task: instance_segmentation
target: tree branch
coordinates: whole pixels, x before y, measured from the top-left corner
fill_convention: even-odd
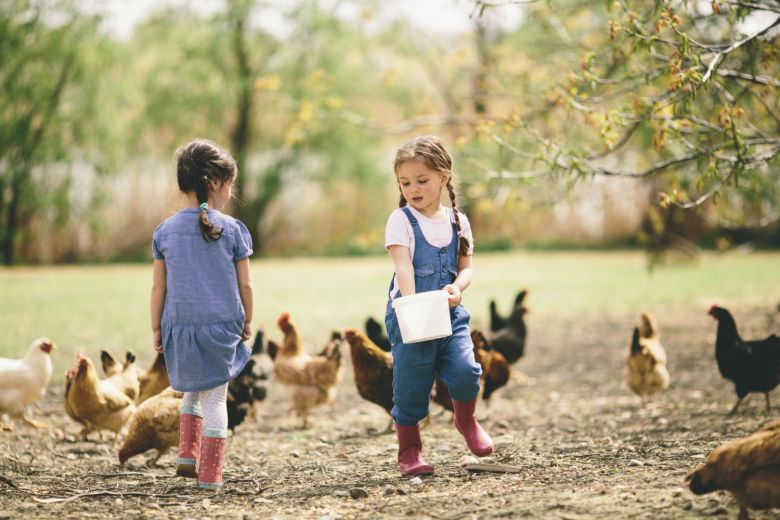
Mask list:
[[[724,50],[715,54],[708,67],[707,71],[699,83],[703,85],[709,80],[712,74],[724,59],[726,55],[734,51],[745,44],[758,38],[769,32],[772,29],[780,24],[780,16],[774,22],[764,29],[752,36],[750,36],[736,42]]]

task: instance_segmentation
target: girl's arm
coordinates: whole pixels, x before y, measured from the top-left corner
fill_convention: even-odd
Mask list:
[[[415,286],[414,271],[409,248],[399,245],[393,245],[388,247],[389,252],[395,265],[395,270],[401,295],[404,296],[415,294]]]
[[[449,303],[451,307],[457,306],[462,301],[462,292],[466,290],[470,285],[473,277],[472,256],[460,256],[458,259],[458,274],[453,283],[445,286],[444,289],[450,293]]]
[[[253,311],[253,287],[250,269],[249,257],[235,261],[238,286],[241,300],[245,313],[245,317],[242,335],[242,340],[247,341],[251,336],[251,323]]]
[[[153,334],[153,344],[155,351],[162,352],[163,349],[161,337],[161,321],[166,292],[166,265],[164,260],[155,259],[153,269],[153,282],[151,294],[151,322]]]

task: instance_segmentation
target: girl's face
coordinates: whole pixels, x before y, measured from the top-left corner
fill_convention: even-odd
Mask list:
[[[220,211],[225,207],[232,197],[232,189],[234,181],[234,178],[226,182],[214,181],[210,183],[209,201],[209,205],[218,211]]]
[[[429,217],[434,215],[440,206],[441,193],[448,180],[448,176],[432,169],[428,168],[422,160],[410,160],[400,164],[397,171],[397,179],[403,196],[409,205],[424,215]]]

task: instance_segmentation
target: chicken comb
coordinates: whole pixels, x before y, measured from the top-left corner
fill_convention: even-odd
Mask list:
[[[287,327],[289,326],[290,314],[290,313],[285,311],[281,313],[276,322],[278,327],[284,331],[286,331]]]

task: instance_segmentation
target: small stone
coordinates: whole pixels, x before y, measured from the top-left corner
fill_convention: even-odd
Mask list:
[[[261,497],[254,499],[253,503],[264,504],[268,504],[272,503],[272,500],[262,497]]]
[[[70,460],[74,460],[78,457],[76,455],[72,453],[68,453],[66,456],[67,459]]]
[[[460,463],[462,465],[479,463],[479,459],[471,455],[464,455],[461,459]]]
[[[423,482],[421,478],[419,477],[415,477],[409,480],[409,484],[413,486],[421,486]]]
[[[391,495],[396,494],[397,490],[396,489],[393,485],[389,485],[389,484],[385,487],[384,494],[385,495]]]
[[[693,502],[691,499],[687,499],[682,505],[681,508],[684,510],[692,510],[693,508]]]
[[[115,503],[116,505],[121,506],[124,502],[121,498],[117,498],[115,501]]]
[[[644,463],[641,461],[637,459],[632,459],[629,463],[630,466],[644,466]]]
[[[334,457],[335,459],[344,461],[349,460],[349,456],[342,452],[340,452],[334,455]]]
[[[691,455],[690,458],[693,459],[701,460],[705,459],[705,455],[703,454],[694,454],[696,455]]]
[[[364,489],[360,488],[351,488],[349,491],[349,495],[354,499],[356,500],[369,497],[368,496],[368,492]]]
[[[442,444],[442,445],[437,446],[436,451],[440,452],[441,453],[446,453],[451,451],[451,450],[450,446],[446,444]]]
[[[211,503],[210,499],[204,499],[201,504],[204,508],[206,508],[210,507]]]

